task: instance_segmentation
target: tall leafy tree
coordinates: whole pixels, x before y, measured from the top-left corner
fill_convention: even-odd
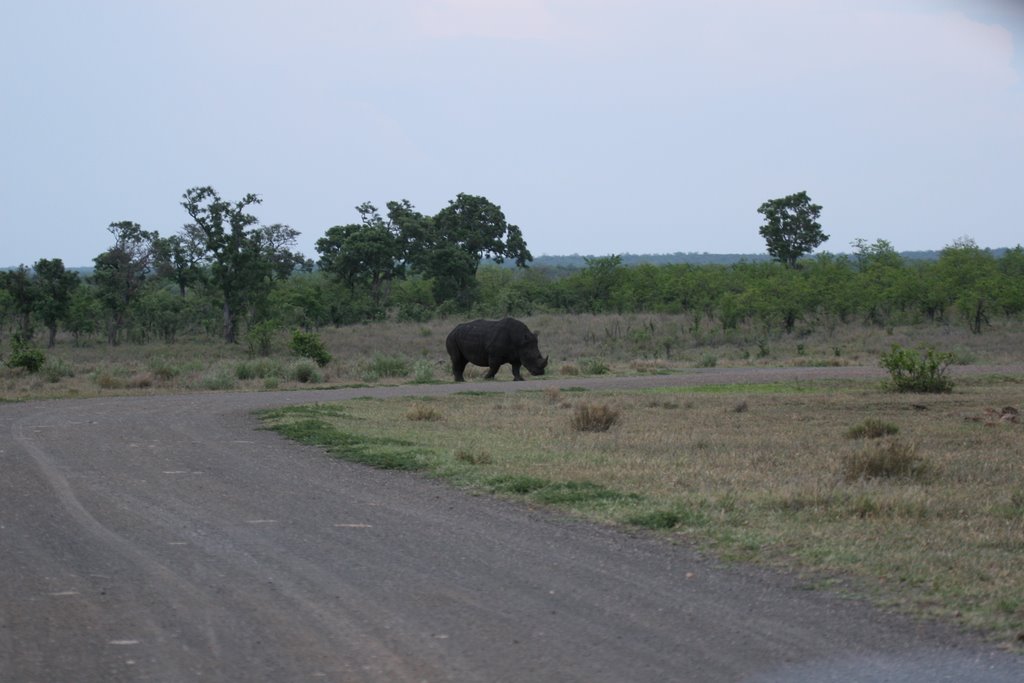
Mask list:
[[[18,333],[26,342],[33,337],[32,313],[39,299],[39,291],[28,267],[23,264],[16,269],[6,272],[0,273],[0,283],[7,294],[5,298],[9,309],[13,314],[17,322]]]
[[[510,258],[518,267],[525,267],[532,258],[519,227],[508,222],[500,207],[484,197],[461,193],[430,220],[414,211],[408,202],[389,204],[389,215],[400,230],[401,238],[405,243],[408,262],[412,269],[433,280],[436,300],[441,301],[453,300],[462,307],[467,307],[473,302],[476,284],[475,277],[481,261],[486,257],[499,264]]]
[[[235,202],[226,201],[210,186],[186,189],[181,203],[193,221],[184,228],[185,233],[197,235],[210,267],[211,281],[222,296],[223,330],[224,340],[229,343],[237,342],[241,317],[247,309],[254,310],[265,302],[275,271],[275,258],[293,243],[298,233],[285,226],[260,227],[257,218],[249,212],[249,208],[262,202],[257,195],[250,193]]]
[[[54,347],[59,323],[67,319],[72,293],[80,282],[78,273],[66,270],[62,260],[58,259],[41,259],[33,265],[39,295],[38,312],[48,331],[48,348]]]
[[[768,254],[790,268],[795,268],[799,257],[810,252],[828,239],[818,221],[822,209],[820,205],[813,204],[805,190],[785,197],[764,202],[757,211],[765,217],[759,232],[766,242]]]
[[[398,235],[398,229],[391,220],[381,216],[377,208],[368,202],[356,207],[362,218],[360,223],[330,227],[323,238],[316,241],[316,248],[320,256],[319,267],[353,290],[360,286],[367,286],[375,306],[379,307],[387,294],[391,281],[404,273],[403,256],[403,246]]]
[[[111,345],[119,344],[121,333],[126,326],[131,305],[137,298],[146,280],[155,269],[156,241],[160,238],[157,232],[143,230],[139,224],[131,221],[122,221],[110,224],[108,230],[114,238],[114,244],[106,251],[94,258],[94,270],[91,279],[99,291],[99,298],[111,316],[107,339]]]

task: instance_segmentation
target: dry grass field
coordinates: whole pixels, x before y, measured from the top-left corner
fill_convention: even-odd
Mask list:
[[[359,384],[450,381],[450,372],[444,346],[445,335],[460,320],[450,319],[419,323],[384,322],[319,330],[318,334],[334,359],[322,368],[289,352],[287,331],[276,336],[269,356],[252,355],[246,343],[226,345],[213,338],[182,339],[175,343],[123,344],[114,348],[97,339],[76,347],[65,337],[48,353],[44,371],[32,374],[0,364],[0,400],[219,390],[253,391],[286,389],[307,386],[348,386]],[[539,335],[541,351],[550,355],[549,375],[638,374],[663,373],[693,367],[735,367],[845,365],[878,367],[879,356],[897,343],[909,347],[930,346],[953,354],[959,364],[1000,364],[1020,362],[1024,345],[1024,323],[998,323],[980,335],[971,334],[965,324],[927,325],[888,329],[857,324],[808,326],[790,334],[771,333],[754,327],[724,331],[684,315],[540,315],[523,319]],[[9,339],[0,343],[0,359],[7,358]],[[466,379],[480,377],[483,373],[470,366]],[[511,379],[507,366],[497,379]]]

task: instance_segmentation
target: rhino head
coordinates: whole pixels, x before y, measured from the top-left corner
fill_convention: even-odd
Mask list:
[[[534,333],[528,333],[518,348],[520,361],[532,375],[539,376],[544,374],[549,358],[540,354],[538,343],[538,335]]]

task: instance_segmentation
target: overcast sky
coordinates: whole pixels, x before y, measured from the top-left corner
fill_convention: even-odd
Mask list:
[[[536,255],[697,252],[765,253],[757,208],[763,201],[804,190],[821,206],[827,252],[849,252],[853,239],[887,239],[899,250],[939,249],[966,235],[985,248],[1024,243],[1024,2],[1017,0],[259,0],[34,0],[5,3],[0,31],[0,266],[61,257],[68,266],[87,265],[111,244],[108,224],[127,219],[165,235],[177,233],[188,218],[179,202],[186,188],[208,184],[233,201],[252,191],[264,199],[254,212],[264,224],[285,223],[301,232],[299,250],[316,259],[314,243],[332,225],[358,222],[357,204],[409,199],[423,214],[435,214],[460,192],[485,196],[500,206]]]

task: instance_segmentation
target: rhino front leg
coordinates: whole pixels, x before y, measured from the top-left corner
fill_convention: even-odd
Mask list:
[[[520,372],[521,364],[517,362],[511,363],[511,365],[513,375],[515,381],[524,381],[524,378],[522,377]]]

